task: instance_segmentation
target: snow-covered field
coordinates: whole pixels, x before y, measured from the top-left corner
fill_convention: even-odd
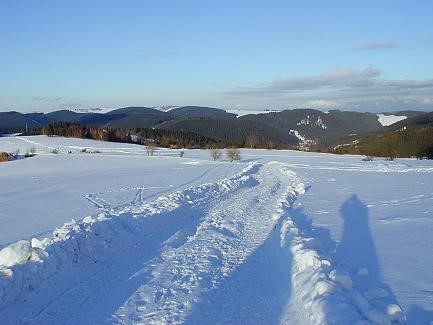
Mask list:
[[[142,146],[86,140],[38,136],[0,138],[0,151],[26,151],[35,148],[38,156],[0,164],[0,247],[5,247],[0,252],[0,323],[71,324],[203,323],[292,324],[322,324],[389,323],[429,324],[433,316],[433,162],[408,159],[364,161],[358,156],[341,156],[288,151],[243,150],[241,162],[211,161],[209,151],[186,150],[183,158],[174,150],[160,149],[150,158]]]

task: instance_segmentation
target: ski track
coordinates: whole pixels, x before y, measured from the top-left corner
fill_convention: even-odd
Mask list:
[[[84,218],[80,223],[71,222],[53,231],[53,237],[41,241],[32,241],[30,251],[23,261],[8,267],[0,267],[0,321],[9,324],[33,323],[38,324],[151,324],[172,323],[205,324],[269,324],[288,323],[323,324],[365,324],[372,323],[387,324],[404,321],[404,316],[395,303],[390,316],[388,305],[371,301],[351,287],[349,275],[332,263],[332,251],[314,235],[320,232],[297,216],[296,196],[305,192],[305,186],[285,164],[273,162],[262,165],[253,161],[241,172],[229,178],[212,183],[191,187],[145,203],[145,179],[130,203],[110,210],[96,201],[96,195],[87,195],[87,199],[106,211],[97,216]]]
[[[130,187],[114,189],[104,192],[86,194],[83,197],[98,209],[104,212],[111,212],[122,207],[135,206],[139,205],[163,195],[173,192],[174,185],[144,187],[145,179],[144,179],[141,187]],[[176,184],[176,187],[181,189],[187,186],[189,187],[200,184],[209,179],[212,179],[212,176],[220,166],[216,165],[215,167],[207,170],[187,182]],[[105,195],[116,192],[125,192],[127,191],[135,191],[134,198],[129,202],[125,204],[117,205],[102,197]],[[161,189],[160,191],[154,192],[146,196],[145,193],[146,190],[153,190],[155,189]]]

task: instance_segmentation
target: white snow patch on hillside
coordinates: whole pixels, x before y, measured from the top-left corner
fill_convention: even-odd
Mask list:
[[[300,134],[297,130],[290,130],[289,132],[297,137],[301,142],[305,142],[306,140],[306,138]]]
[[[400,121],[407,119],[407,116],[386,115],[384,115],[386,114],[377,114],[379,123],[381,123],[383,127],[384,126],[388,126]]]
[[[282,112],[279,110],[272,110],[268,109],[262,110],[256,110],[238,109],[229,109],[225,110],[227,113],[231,113],[235,114],[239,117],[241,116],[253,114],[254,115],[260,114],[277,113]]]
[[[161,110],[159,111],[167,112],[180,107],[181,106],[169,105],[162,105],[158,106],[152,107],[154,109]]]
[[[306,126],[319,127],[325,130],[328,128],[319,115],[315,120],[314,116],[307,115],[307,117],[303,119],[302,119],[298,122],[297,123],[298,126]]]

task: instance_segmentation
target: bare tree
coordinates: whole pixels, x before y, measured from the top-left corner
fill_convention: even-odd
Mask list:
[[[275,149],[276,146],[275,145],[272,141],[268,141],[266,144],[266,148],[269,150],[271,150]]]
[[[246,139],[245,143],[247,147],[254,148],[256,148],[259,144],[259,140],[256,135],[249,135]]]
[[[221,150],[217,148],[212,148],[210,152],[211,152],[211,156],[214,161],[216,161],[220,159],[222,155],[222,154]]]
[[[232,162],[235,160],[239,160],[241,159],[240,154],[240,150],[237,148],[233,147],[231,148],[227,148],[226,151],[227,158]]]
[[[148,156],[153,156],[156,149],[156,146],[154,142],[149,142],[146,147],[146,151]]]

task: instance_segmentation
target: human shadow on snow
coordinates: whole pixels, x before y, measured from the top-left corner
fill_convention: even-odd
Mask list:
[[[366,296],[373,305],[382,309],[391,304],[398,304],[397,300],[391,288],[387,285],[382,277],[380,263],[375,245],[369,224],[369,208],[359,198],[355,193],[350,198],[345,201],[340,208],[340,214],[344,221],[344,225],[341,240],[337,247],[336,254],[336,259],[339,264],[349,272],[352,278],[355,288]]]
[[[333,241],[329,229],[319,226],[314,226],[312,220],[305,212],[301,205],[296,203],[296,199],[291,203],[290,213],[302,236],[308,238],[314,238],[314,240],[309,242],[313,249],[315,249],[323,258],[333,260],[337,269],[348,272],[353,282],[354,289],[363,294],[375,308],[385,311],[388,304],[395,304],[399,305],[395,296],[392,290],[385,282],[382,278],[380,264],[373,238],[369,225],[369,214],[368,207],[359,198],[356,194],[354,194],[342,204],[340,208],[340,214],[344,221],[342,238],[340,242]]]

